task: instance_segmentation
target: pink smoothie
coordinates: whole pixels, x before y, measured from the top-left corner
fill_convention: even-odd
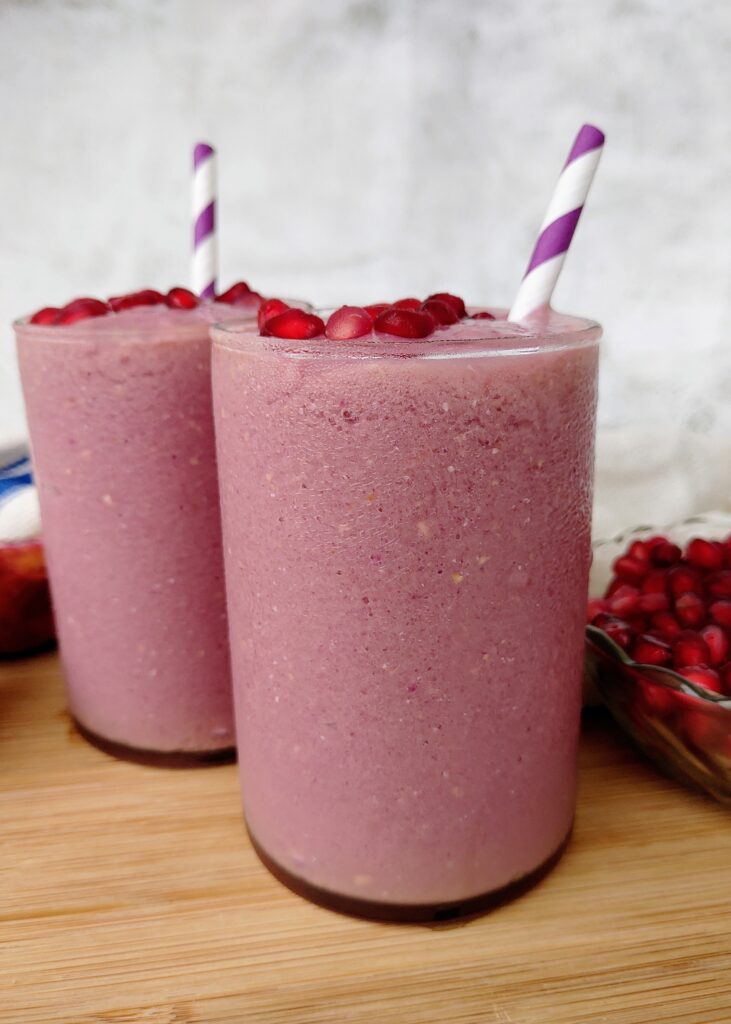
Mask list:
[[[266,857],[289,875],[328,892],[379,904],[450,904],[500,889],[538,869],[559,849],[570,831],[574,812],[592,477],[598,326],[556,314],[534,330],[498,321],[464,321],[420,341],[374,335],[358,341],[291,341],[214,328],[213,381],[241,780],[248,827]]]
[[[104,741],[145,751],[213,755],[233,748],[234,737],[211,399],[209,322],[221,319],[251,317],[251,309],[206,303],[191,311],[146,306],[63,326],[17,325],[18,352],[42,511],[43,533],[71,712],[82,727]]]

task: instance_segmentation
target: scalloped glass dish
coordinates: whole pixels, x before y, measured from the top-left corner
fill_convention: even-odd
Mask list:
[[[715,693],[697,685],[669,668],[638,664],[600,629],[588,624],[586,632],[586,674],[589,685],[595,688],[620,726],[654,763],[669,775],[686,784],[704,791],[720,801],[731,805],[731,697]],[[712,513],[707,516],[697,516],[668,528],[638,528],[596,546],[595,553],[606,562],[620,553],[632,541],[660,532],[681,545],[693,534],[711,539],[726,536],[731,532],[731,516],[725,513]]]

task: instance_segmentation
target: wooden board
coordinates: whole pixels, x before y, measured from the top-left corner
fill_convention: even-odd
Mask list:
[[[556,870],[530,894],[474,922],[433,927],[372,924],[338,916],[289,894],[259,864],[244,835],[234,766],[167,772],[118,762],[90,747],[69,728],[55,655],[0,665],[0,792],[2,905],[0,916],[0,1021],[4,1024],[361,1024],[493,1024],[728,1024],[731,1019],[731,817],[726,809],[659,776],[631,750],[602,714],[594,712],[584,725],[579,812],[574,841]]]

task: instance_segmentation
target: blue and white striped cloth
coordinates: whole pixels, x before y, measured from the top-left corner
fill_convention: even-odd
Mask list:
[[[22,442],[0,440],[0,543],[13,542],[31,538],[40,535],[40,515],[37,491],[33,481],[32,470],[27,445]]]

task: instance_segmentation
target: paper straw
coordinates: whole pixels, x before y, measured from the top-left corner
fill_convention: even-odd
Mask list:
[[[194,224],[192,275],[192,289],[202,299],[215,299],[217,279],[217,240],[215,228],[216,188],[216,159],[215,150],[206,143],[197,143],[194,149],[193,160],[192,205]]]
[[[596,127],[586,124],[579,131],[558,181],[542,224],[534,250],[508,317],[509,321],[520,321],[539,310],[548,306],[589,191],[604,145],[604,134]]]

